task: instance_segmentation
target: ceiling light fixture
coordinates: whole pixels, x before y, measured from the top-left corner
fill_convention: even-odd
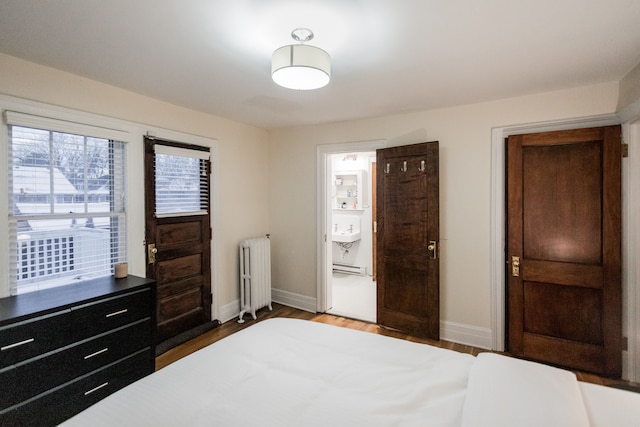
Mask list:
[[[325,86],[330,82],[331,62],[329,54],[325,51],[317,47],[303,44],[314,37],[313,32],[306,28],[297,28],[292,31],[291,35],[293,39],[300,42],[300,44],[284,46],[274,51],[272,57],[272,78],[275,83],[286,88],[301,90],[308,90],[317,89]]]

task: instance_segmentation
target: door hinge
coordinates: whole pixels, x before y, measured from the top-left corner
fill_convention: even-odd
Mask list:
[[[622,143],[621,151],[623,159],[624,158],[628,158],[629,156],[629,145],[626,143]]]
[[[622,351],[628,351],[628,337],[624,336],[623,335],[621,344],[622,348]]]

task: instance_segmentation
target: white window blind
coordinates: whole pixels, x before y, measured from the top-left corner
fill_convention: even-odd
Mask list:
[[[105,133],[113,136],[114,131],[37,117],[30,123],[28,115],[7,112],[6,116],[9,130],[8,178],[10,279],[11,294],[28,292],[113,274],[113,263],[126,261],[125,143],[104,137]],[[69,133],[69,130],[82,131],[87,134]]]
[[[209,208],[209,161],[210,155],[209,151],[190,149],[155,143],[155,217],[162,217],[192,215],[207,215]]]

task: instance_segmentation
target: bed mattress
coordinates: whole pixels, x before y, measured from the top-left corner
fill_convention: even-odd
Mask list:
[[[64,426],[231,426],[253,425],[274,426],[454,426],[546,425],[636,426],[640,412],[640,395],[598,386],[579,384],[570,372],[488,353],[477,357],[431,346],[364,332],[297,319],[270,319],[258,323],[196,352],[113,394],[66,422]]]
[[[382,336],[306,321],[291,319],[269,319],[245,329],[184,358],[108,397],[67,422],[65,426],[178,426],[238,426],[242,425],[315,426],[339,425],[362,426],[412,426],[416,425],[449,426],[460,424],[468,373],[474,360],[472,356]]]

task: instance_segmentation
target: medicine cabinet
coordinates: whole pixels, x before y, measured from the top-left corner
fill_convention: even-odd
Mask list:
[[[366,206],[366,197],[363,179],[365,172],[361,170],[356,171],[336,171],[333,175],[333,209],[350,210],[363,210]]]

